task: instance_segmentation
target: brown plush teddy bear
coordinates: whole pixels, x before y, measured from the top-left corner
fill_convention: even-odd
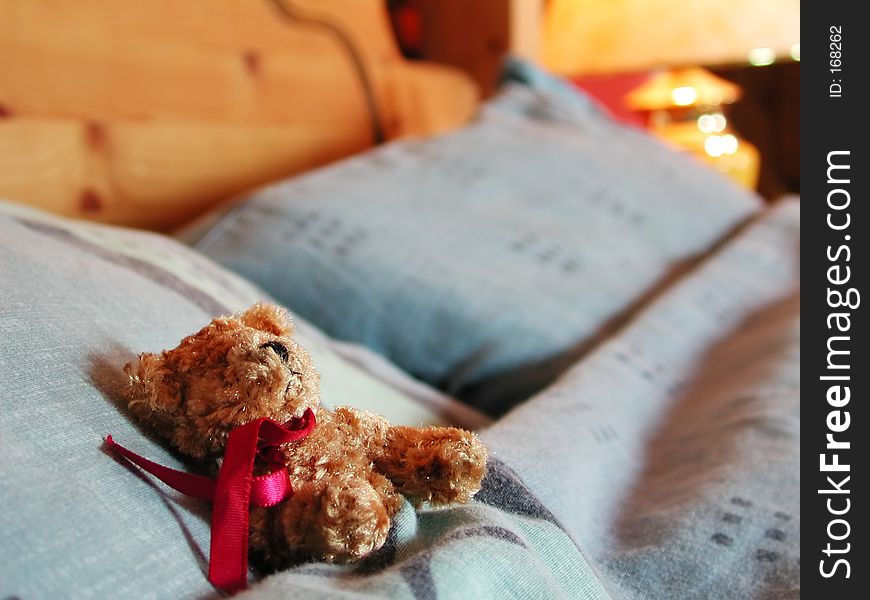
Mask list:
[[[217,472],[231,430],[265,416],[283,424],[313,413],[317,425],[306,438],[277,446],[280,460],[285,464],[294,493],[274,507],[250,509],[249,532],[250,551],[261,567],[274,569],[309,558],[343,562],[358,560],[384,544],[391,518],[401,506],[403,494],[417,503],[426,502],[436,505],[469,501],[480,488],[488,453],[475,434],[457,428],[393,426],[381,416],[347,407],[328,410],[319,405],[319,377],[307,352],[292,339],[293,328],[284,309],[259,303],[240,315],[218,318],[198,332],[183,339],[177,348],[157,354],[142,354],[136,362],[124,366],[130,380],[127,396],[131,413],[186,455],[210,466]],[[253,474],[266,472],[269,468],[258,455]]]

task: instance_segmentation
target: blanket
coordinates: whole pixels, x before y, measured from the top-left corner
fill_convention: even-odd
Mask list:
[[[384,547],[362,563],[348,566],[305,563],[265,578],[255,574],[244,599],[366,597],[414,598],[791,598],[799,596],[799,204],[790,200],[774,207],[657,297],[550,386],[480,432],[493,454],[482,490],[470,505],[439,509],[402,507]],[[127,471],[100,451],[100,434],[114,432],[142,453],[181,469],[178,459],[140,433],[114,403],[109,379],[132,349],[164,347],[209,317],[267,296],[191,251],[158,236],[12,214],[0,219],[0,275],[2,304],[0,370],[0,506],[0,597],[209,597],[216,594],[205,581],[208,509]],[[319,357],[328,401],[376,405],[381,397],[409,420],[425,419],[408,402],[452,420],[485,422],[398,373],[358,346],[334,344],[307,325],[299,331]]]
[[[402,511],[385,548],[360,567],[303,566],[271,576],[244,595],[245,600],[279,598],[300,590],[313,597],[384,595],[421,599],[485,597],[512,598],[790,598],[799,597],[799,345],[798,254],[799,204],[781,203],[642,312],[633,322],[564,375],[557,383],[482,431],[493,455],[490,472],[474,505],[433,511]]]

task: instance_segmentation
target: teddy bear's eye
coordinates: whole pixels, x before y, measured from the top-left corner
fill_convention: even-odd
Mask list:
[[[270,341],[261,345],[260,348],[268,348],[274,351],[278,355],[282,362],[287,363],[289,359],[289,353],[286,347],[282,344],[274,341]]]

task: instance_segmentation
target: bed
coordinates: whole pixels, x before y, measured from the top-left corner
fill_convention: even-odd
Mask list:
[[[0,213],[0,491],[0,597],[220,597],[207,581],[208,508],[115,461],[102,444],[107,433],[161,464],[185,470],[182,459],[134,425],[119,400],[124,364],[139,352],[168,348],[212,318],[268,299],[288,306],[321,375],[323,403],[371,409],[405,424],[453,424],[477,430],[492,454],[482,489],[470,505],[439,509],[402,506],[384,547],[358,565],[304,563],[274,574],[252,573],[243,598],[794,598],[800,593],[799,414],[799,200],[789,197],[769,205],[696,161],[611,118],[576,89],[524,62],[508,62],[497,95],[479,105],[469,80],[443,66],[404,63],[394,48],[379,3],[150,3],[132,16],[110,2],[68,3],[63,7],[5,0],[0,21]],[[262,78],[256,103],[244,94],[252,74]],[[359,60],[372,84],[370,104],[353,60]],[[174,82],[174,91],[143,92],[160,81]],[[129,88],[105,92],[121,71]],[[101,51],[107,35],[116,51],[114,63]],[[80,50],[58,67],[66,43]],[[357,47],[352,58],[334,31]],[[306,19],[287,22],[287,5]],[[51,86],[30,74],[40,65]],[[208,104],[216,90],[233,90]]]

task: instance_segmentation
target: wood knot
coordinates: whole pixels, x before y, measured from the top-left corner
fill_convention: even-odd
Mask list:
[[[256,76],[260,74],[261,64],[261,57],[255,50],[248,50],[243,53],[242,57],[244,66],[248,73],[253,76]]]
[[[103,204],[102,200],[97,192],[91,188],[84,188],[79,197],[79,205],[81,210],[86,213],[92,214],[100,212],[103,208]]]

